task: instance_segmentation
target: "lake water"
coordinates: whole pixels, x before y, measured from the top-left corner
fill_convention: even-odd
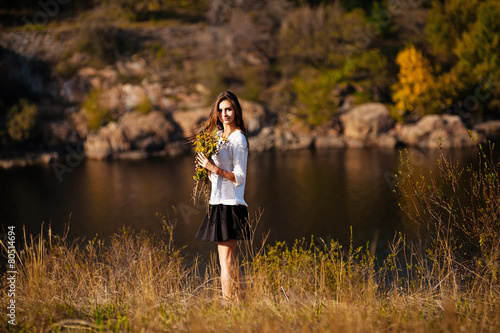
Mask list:
[[[51,166],[38,166],[0,170],[0,209],[3,227],[16,224],[19,236],[23,224],[29,233],[38,233],[43,221],[45,226],[50,223],[54,232],[61,233],[71,214],[69,238],[107,238],[123,226],[129,226],[136,230],[145,229],[151,232],[160,232],[161,224],[155,213],[176,217],[178,222],[174,235],[177,246],[187,246],[185,251],[191,254],[215,250],[215,244],[199,242],[194,236],[204,213],[204,208],[194,206],[190,200],[193,185],[194,161],[190,154],[171,158],[134,161],[84,161],[59,177]],[[397,204],[396,196],[392,191],[393,179],[389,176],[397,172],[399,165],[399,151],[391,149],[360,149],[304,150],[299,151],[255,153],[249,159],[245,199],[252,217],[260,207],[263,211],[257,231],[258,235],[270,230],[269,243],[280,241],[292,242],[297,239],[314,237],[314,241],[334,239],[348,246],[351,227],[355,245],[362,245],[378,236],[377,252],[385,252],[387,240],[392,239],[396,230],[409,230]],[[410,160],[417,170],[422,169],[424,173],[434,168],[438,152],[413,149],[410,153]],[[453,159],[468,164],[478,155],[474,149],[447,151]],[[173,211],[173,206],[177,207],[177,215]]]

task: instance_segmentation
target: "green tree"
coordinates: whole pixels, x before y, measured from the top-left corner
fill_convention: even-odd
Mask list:
[[[477,11],[477,20],[468,31],[464,32],[462,36],[458,41],[454,50],[458,60],[457,67],[460,72],[470,74],[472,77],[472,85],[481,84],[485,89],[493,91],[494,98],[500,98],[500,88],[497,83],[500,82],[500,22],[498,18],[500,17],[500,2],[491,0],[480,5]]]
[[[433,47],[433,53],[448,61],[453,57],[453,50],[457,41],[461,36],[476,20],[476,14],[477,8],[482,1],[480,0],[450,0],[442,1],[434,0],[429,11],[429,16],[426,27],[429,41]]]
[[[364,38],[363,31],[366,21],[362,10],[355,10],[351,12],[347,12],[338,4],[322,6],[316,8],[306,7],[301,7],[290,13],[283,23],[278,37],[279,45],[279,59],[282,66],[282,71],[286,78],[293,76],[303,68],[311,66],[319,69],[330,68],[339,68],[347,56],[360,52],[367,46],[367,42]]]
[[[368,50],[345,60],[339,69],[329,69],[319,70],[313,67],[303,68],[292,80],[292,84],[293,90],[297,96],[296,111],[296,116],[311,125],[320,125],[329,119],[337,113],[337,106],[341,101],[338,91],[339,85],[353,84],[357,86],[357,92],[361,94],[369,95],[368,99],[371,99],[370,89],[377,85],[374,78],[383,73],[387,64],[386,58],[377,50]]]
[[[365,100],[373,97],[372,92],[376,90],[381,91],[390,84],[387,78],[387,59],[379,50],[373,47],[375,43],[375,37],[368,34],[365,28],[369,25],[362,10],[358,8],[348,13],[340,4],[336,3],[332,5],[321,5],[317,7],[301,7],[292,12],[283,22],[278,36],[279,44],[278,57],[282,67],[282,77],[291,97],[289,99],[295,111],[295,115],[310,125],[319,125],[333,116],[337,112],[337,107],[342,101],[342,97],[338,94],[340,86],[349,84],[355,88],[357,96],[365,96]]]
[[[32,138],[35,132],[37,121],[38,113],[38,109],[36,105],[31,103],[27,99],[22,99],[19,104],[14,106],[9,110],[8,114],[7,127],[7,131],[12,140],[20,143],[25,142]]]
[[[322,71],[312,68],[302,70],[300,74],[292,80],[293,89],[297,95],[297,103],[295,115],[300,119],[311,125],[320,125],[331,117],[336,112],[336,99],[333,91],[338,82],[342,79],[342,74],[334,70],[326,71]]]

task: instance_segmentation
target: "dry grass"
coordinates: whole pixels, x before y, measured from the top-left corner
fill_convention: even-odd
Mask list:
[[[172,246],[173,224],[164,219],[164,235],[150,235],[125,229],[116,234],[106,246],[102,240],[93,240],[83,244],[70,244],[64,236],[40,235],[27,237],[18,258],[16,327],[10,326],[5,318],[0,322],[0,331],[52,332],[69,331],[112,331],[143,332],[178,331],[208,332],[235,330],[245,332],[301,331],[362,332],[476,332],[493,331],[500,326],[500,305],[497,285],[486,283],[479,277],[463,285],[457,272],[449,272],[444,276],[415,248],[406,244],[403,237],[397,237],[391,244],[392,254],[383,260],[377,260],[364,249],[343,249],[338,243],[320,244],[298,241],[293,245],[278,243],[265,249],[253,239],[241,245],[240,257],[245,276],[243,301],[231,303],[222,301],[215,254],[204,264],[198,258],[188,263],[180,250]],[[2,305],[8,301],[7,288],[2,288]],[[252,222],[255,226],[262,213],[257,213]],[[1,282],[6,284],[6,277],[2,276]]]

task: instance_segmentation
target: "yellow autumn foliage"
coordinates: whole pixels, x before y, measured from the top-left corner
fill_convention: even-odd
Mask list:
[[[401,51],[396,58],[396,63],[400,66],[400,70],[398,74],[398,82],[393,85],[393,99],[396,104],[396,108],[404,112],[422,116],[426,114],[435,113],[439,112],[441,103],[436,88],[437,88],[436,79],[433,74],[433,70],[427,58],[424,57],[421,52],[412,45]]]

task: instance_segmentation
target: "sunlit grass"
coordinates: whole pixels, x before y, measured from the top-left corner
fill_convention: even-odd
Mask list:
[[[71,243],[63,236],[48,233],[25,237],[17,262],[19,272],[16,286],[17,326],[10,326],[5,318],[0,323],[0,331],[58,332],[67,331],[157,332],[162,331],[219,331],[268,332],[272,331],[395,332],[461,332],[493,331],[500,326],[498,286],[484,283],[480,278],[457,287],[461,272],[448,272],[445,277],[429,264],[424,254],[416,248],[405,243],[401,235],[390,244],[391,254],[385,259],[375,259],[366,248],[344,248],[335,242],[325,243],[300,240],[292,245],[278,243],[264,248],[261,244],[266,238],[252,233],[250,241],[240,244],[240,259],[245,278],[241,283],[244,294],[240,302],[228,302],[221,299],[216,256],[188,261],[182,251],[172,246],[173,222],[163,217],[164,234],[156,235],[124,229],[112,237],[107,244],[97,238],[82,244]],[[9,299],[4,286],[1,297],[4,305]],[[255,227],[261,216],[258,212],[251,222]],[[6,284],[5,274],[0,280]]]

